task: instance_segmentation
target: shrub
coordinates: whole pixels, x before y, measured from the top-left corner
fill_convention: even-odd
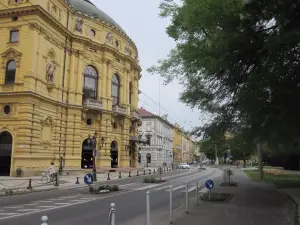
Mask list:
[[[119,191],[119,186],[118,185],[114,185],[111,187],[112,191]]]
[[[104,190],[112,191],[112,187],[108,185],[105,185],[104,188]]]
[[[92,193],[94,192],[94,187],[93,186],[89,186],[89,192]]]
[[[147,176],[149,177],[145,177],[143,180],[144,183],[155,183],[156,181],[154,177],[152,176]]]
[[[98,187],[98,191],[101,192],[99,191],[105,190],[105,186],[102,185]]]

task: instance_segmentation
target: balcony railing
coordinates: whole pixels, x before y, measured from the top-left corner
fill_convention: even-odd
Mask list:
[[[112,111],[118,114],[125,115],[126,115],[126,108],[121,106],[116,105],[112,107]]]
[[[93,99],[85,99],[83,103],[83,107],[88,109],[100,111],[103,110],[103,106],[101,101]]]

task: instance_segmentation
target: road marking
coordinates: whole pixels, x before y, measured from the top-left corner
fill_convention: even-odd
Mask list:
[[[40,208],[53,208],[55,206],[37,206]]]
[[[24,207],[22,206],[4,206],[4,208],[12,209],[16,209]]]
[[[199,191],[199,193],[203,193],[207,192],[207,188],[205,187]]]
[[[135,190],[140,191],[138,190],[143,190],[147,189],[161,185],[159,184],[152,184],[154,185],[150,185],[143,187],[135,189]]]
[[[52,203],[54,201],[46,200],[39,200],[41,201],[37,201],[37,203]]]
[[[23,204],[23,206],[34,206],[38,204],[31,203],[29,204]]]
[[[86,200],[70,200],[70,202],[81,202]]]
[[[197,187],[190,187],[188,190],[188,192],[194,191],[196,188]],[[186,190],[182,190],[181,192],[186,192]]]
[[[95,198],[93,198],[81,198],[81,200],[91,200]]]
[[[61,205],[72,205],[69,203],[56,203],[54,204]]]
[[[34,211],[38,211],[41,209],[20,209],[16,211],[21,212],[29,212]]]
[[[124,187],[135,184],[137,183],[130,183],[128,184],[121,185],[118,187]]]
[[[0,213],[0,216],[9,216],[18,215],[18,213]]]

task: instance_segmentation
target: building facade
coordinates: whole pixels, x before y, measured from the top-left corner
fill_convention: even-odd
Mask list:
[[[146,139],[150,138],[150,145],[140,145],[140,164],[143,166],[160,166],[164,165],[171,166],[173,162],[173,125],[167,120],[167,116],[161,117],[154,114],[148,111],[143,108],[139,108],[139,115],[141,116],[142,124],[139,128],[139,139]]]
[[[173,155],[174,163],[177,164],[181,163],[182,161],[182,137],[183,133],[181,128],[180,128],[179,124],[175,124],[173,127]]]
[[[138,113],[138,88],[141,70],[138,60],[138,52],[134,43],[117,23],[88,0],[49,0],[45,1],[37,0],[2,0],[0,4],[0,52],[1,56],[0,81],[0,175],[14,176],[17,169],[22,169],[24,176],[42,171],[49,166],[50,162],[65,169],[78,169],[91,167],[91,161],[94,153],[96,167],[134,167],[138,165],[138,148],[136,143],[139,118]],[[87,138],[95,133],[97,140],[97,149],[89,149]]]

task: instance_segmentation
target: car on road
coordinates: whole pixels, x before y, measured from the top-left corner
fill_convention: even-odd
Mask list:
[[[190,169],[190,166],[186,163],[182,163],[178,165],[178,168],[181,169]]]

